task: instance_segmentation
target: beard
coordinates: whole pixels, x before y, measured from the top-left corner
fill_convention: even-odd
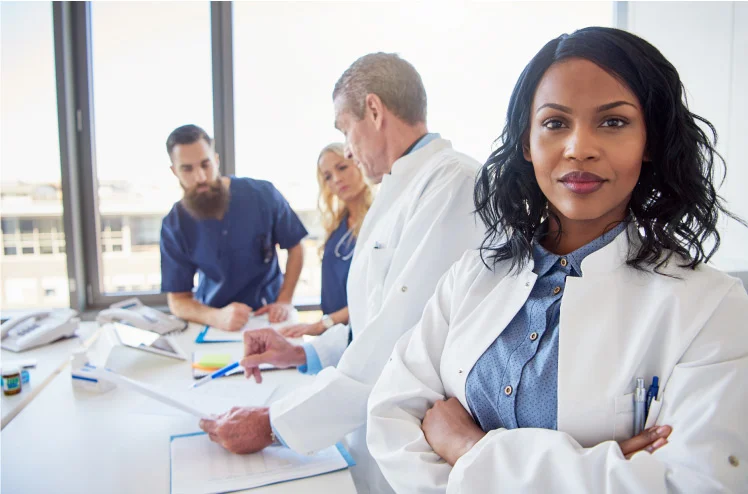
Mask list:
[[[184,194],[181,201],[188,213],[198,220],[211,219],[217,219],[225,213],[228,207],[230,196],[228,188],[224,186],[220,177],[213,183],[208,183],[208,190],[198,191],[198,185],[189,190],[183,186]]]

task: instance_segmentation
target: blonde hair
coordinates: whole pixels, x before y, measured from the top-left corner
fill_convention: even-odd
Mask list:
[[[334,153],[345,160],[344,144],[340,143],[331,143],[324,147],[317,158],[317,176],[319,188],[318,208],[321,214],[322,224],[325,231],[325,238],[319,249],[320,255],[324,252],[324,248],[331,235],[339,226],[343,218],[348,211],[348,206],[334,194],[327,184],[319,166],[322,157],[327,153]],[[373,201],[373,193],[371,185],[362,176],[365,186],[364,199],[361,203],[356,205],[357,210],[352,213],[357,218],[356,222],[352,227],[354,239],[358,236],[363,220]]]

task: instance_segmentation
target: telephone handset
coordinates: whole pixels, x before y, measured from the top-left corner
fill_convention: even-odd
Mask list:
[[[77,316],[77,312],[71,309],[53,310],[38,311],[10,319],[0,326],[0,332],[2,339],[2,348],[15,352],[19,352],[50,343],[62,338],[73,336],[78,328],[80,320]]]
[[[186,329],[188,323],[173,316],[168,315],[145,305],[138,298],[132,298],[112,305],[109,309],[102,310],[97,317],[97,321],[101,324],[113,322],[122,322],[132,326],[154,332],[163,335],[169,333]]]

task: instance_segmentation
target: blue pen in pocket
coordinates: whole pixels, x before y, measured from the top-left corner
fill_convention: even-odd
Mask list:
[[[646,400],[645,421],[647,417],[648,419],[651,402],[656,399],[659,391],[659,387],[658,385],[659,381],[658,376],[653,376],[653,380],[652,383],[648,389]]]

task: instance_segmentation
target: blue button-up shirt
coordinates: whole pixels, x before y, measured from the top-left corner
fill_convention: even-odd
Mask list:
[[[607,245],[627,227],[625,222],[568,255],[560,256],[547,251],[536,241],[533,246],[534,272],[538,278],[526,302],[507,327],[477,361],[466,380],[466,396],[469,407],[479,426],[486,432],[500,428],[512,429],[525,427],[551,429],[557,429],[557,405],[560,308],[567,276],[582,277],[581,263],[585,257]]]
[[[219,308],[233,302],[242,302],[255,309],[262,307],[263,299],[274,302],[284,281],[276,255],[276,244],[285,250],[295,246],[308,234],[303,225],[286,200],[270,182],[231,176],[229,207],[221,219],[198,220],[189,214],[180,202],[176,203],[162,222],[160,250],[161,256],[162,292],[189,292],[193,290],[193,278],[198,272],[198,286],[194,297],[203,304]]]

